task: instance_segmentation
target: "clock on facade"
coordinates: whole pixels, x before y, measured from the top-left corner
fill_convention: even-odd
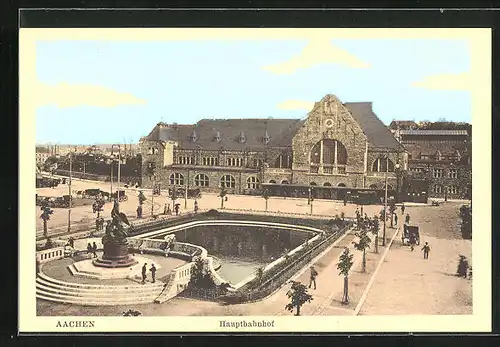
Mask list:
[[[325,124],[326,127],[328,128],[332,128],[334,124],[334,121],[333,120],[329,118],[330,119],[326,119]]]

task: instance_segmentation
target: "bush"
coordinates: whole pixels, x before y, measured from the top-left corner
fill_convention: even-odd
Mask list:
[[[205,213],[206,216],[211,217],[218,217],[220,214],[221,213],[217,210],[215,209],[211,209]]]

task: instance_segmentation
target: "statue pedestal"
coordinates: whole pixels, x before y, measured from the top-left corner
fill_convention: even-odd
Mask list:
[[[98,267],[115,268],[126,267],[130,267],[138,263],[132,256],[128,254],[128,243],[126,239],[122,240],[111,240],[103,243],[104,252],[102,256],[97,258],[93,260],[93,264]]]

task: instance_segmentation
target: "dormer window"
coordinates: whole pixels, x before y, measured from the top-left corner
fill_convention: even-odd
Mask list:
[[[241,132],[238,139],[239,143],[244,143],[246,142],[246,138],[244,134],[244,132]]]
[[[219,131],[217,131],[216,136],[215,134],[214,140],[219,143],[222,141],[222,138]]]
[[[194,129],[191,135],[190,134],[190,139],[192,142],[196,142],[198,139],[198,137],[195,130]]]

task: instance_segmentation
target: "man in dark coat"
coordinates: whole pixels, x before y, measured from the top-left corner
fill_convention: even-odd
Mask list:
[[[429,254],[430,250],[430,245],[429,247],[428,242],[425,242],[425,244],[422,249],[424,252],[424,259],[428,259]]]
[[[143,267],[142,268],[142,284],[144,284],[146,280],[147,274],[147,263],[144,263]]]
[[[152,283],[155,283],[156,269],[155,265],[153,263],[150,269],[152,276]]]

